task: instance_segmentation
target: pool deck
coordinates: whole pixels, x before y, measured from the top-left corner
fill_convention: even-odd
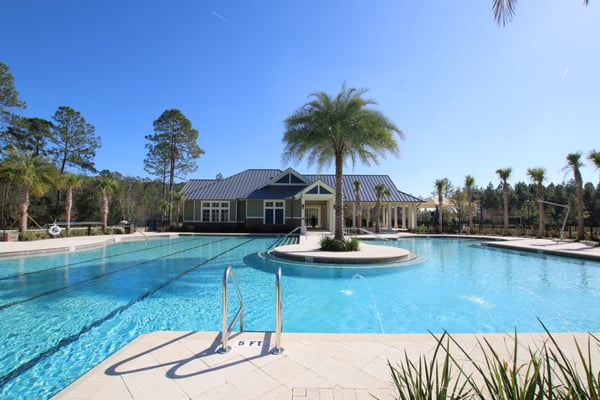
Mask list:
[[[421,356],[431,356],[437,343],[433,335],[393,334],[334,334],[282,333],[281,342],[284,352],[277,355],[270,353],[275,341],[273,332],[251,332],[235,333],[229,340],[230,351],[224,354],[217,353],[221,346],[220,332],[174,332],[168,331],[141,335],[102,362],[55,396],[55,399],[242,399],[344,400],[351,399],[394,398],[395,391],[387,362],[397,365],[407,354],[414,363]],[[126,235],[61,238],[27,242],[0,242],[0,257],[27,254],[44,254],[85,249],[116,242],[163,236],[167,234],[135,233]],[[578,242],[514,238],[484,238],[468,236],[481,240],[489,240],[486,245],[512,249],[600,260],[600,247]],[[452,336],[476,359],[481,359],[477,341],[485,337],[497,352],[509,359],[513,344],[512,331],[505,334],[465,334]],[[576,359],[577,351],[575,341],[587,351],[588,333],[561,333],[552,335],[560,344],[562,350]],[[547,338],[544,334],[532,333],[518,335],[520,355],[527,356],[527,347],[536,348]],[[322,233],[305,236],[295,250],[305,253],[318,252],[317,245]],[[595,368],[600,362],[600,345],[592,341],[591,354]],[[395,232],[387,237],[394,238],[421,236]]]
[[[229,341],[230,351],[223,354],[216,352],[220,347],[220,334],[213,332],[155,332],[137,338],[94,368],[54,397],[55,400],[78,399],[138,399],[142,400],[163,399],[318,400],[344,400],[393,399],[396,392],[393,386],[388,360],[395,366],[407,356],[415,363],[422,356],[431,357],[437,343],[433,335],[383,334],[317,334],[283,333],[282,338],[283,353],[275,355],[270,352],[274,335],[270,332],[247,332],[236,334]],[[477,335],[476,334],[451,335],[469,354],[474,360],[483,361],[478,341],[484,337],[503,359],[510,361],[514,344],[513,335],[495,334]],[[575,341],[587,351],[588,333],[563,333],[552,335],[566,354],[576,355]],[[540,334],[518,334],[519,360],[529,361],[527,348],[538,349],[547,336]],[[592,340],[591,355],[594,367],[600,362],[600,346]],[[472,372],[469,363],[464,363],[465,370]],[[451,344],[450,349],[458,349],[456,345]],[[465,359],[456,351],[459,360]]]
[[[578,258],[600,261],[600,246],[586,242],[578,242],[570,240],[541,239],[510,237],[505,237],[441,235],[415,234],[400,232],[379,234],[380,238],[397,239],[416,237],[446,237],[456,239],[477,239],[487,246],[507,249]],[[87,236],[21,242],[17,241],[9,242],[0,242],[0,257],[67,252],[92,248],[122,241],[143,240],[147,238],[174,237],[186,234],[172,233],[137,232],[132,234]],[[340,253],[328,253],[319,251],[319,241],[324,234],[323,232],[310,233],[301,237],[300,245],[284,246],[276,249],[293,254],[298,254],[302,257],[325,258],[331,257],[340,258]],[[353,262],[366,256],[384,260],[388,258],[403,257],[404,253],[398,253],[397,248],[366,245],[361,247],[363,251],[342,253]]]

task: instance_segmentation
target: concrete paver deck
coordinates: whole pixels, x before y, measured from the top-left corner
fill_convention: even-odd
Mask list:
[[[373,334],[318,334],[284,333],[282,339],[284,353],[277,355],[271,354],[272,337],[270,332],[253,332],[237,334],[229,340],[231,351],[219,355],[220,334],[213,332],[155,332],[138,338],[100,364],[54,397],[55,400],[80,399],[132,399],[136,400],[169,399],[271,399],[314,400],[337,399],[357,400],[378,398],[383,399],[394,398],[395,391],[388,362],[397,367],[406,355],[415,363],[422,356],[431,357],[437,343],[433,335]],[[503,359],[510,361],[514,343],[512,335],[494,334],[481,335],[463,334],[452,336],[476,361],[483,361],[478,341],[484,337]],[[518,334],[518,353],[524,362],[529,360],[528,348],[538,349],[547,337],[543,334]],[[583,333],[571,334],[553,334],[566,354],[576,356],[575,340],[584,348],[589,335]],[[592,346],[591,356],[595,366],[600,360],[600,348],[597,344]],[[466,358],[458,352],[458,347],[450,344],[451,351],[461,360]],[[469,364],[465,362],[465,368],[469,370]]]
[[[272,250],[273,255],[299,261],[306,262],[345,264],[374,263],[386,263],[396,261],[406,260],[410,258],[410,252],[402,248],[390,246],[384,246],[361,243],[358,251],[343,252],[321,251],[319,242],[314,240],[314,235],[312,240],[303,240],[300,244],[281,246]]]
[[[30,241],[18,241],[0,242],[0,257],[39,254],[47,254],[61,252],[67,252],[98,247],[122,241],[139,240],[143,240],[147,238],[164,237],[172,236],[178,234],[158,233],[147,233],[137,232],[132,234],[114,235],[102,235],[86,236],[64,237],[49,239]]]
[[[600,246],[595,244],[572,241],[562,241],[547,239],[515,238],[510,240],[484,241],[483,244],[488,246],[500,248],[534,252],[544,254],[563,256],[586,259],[600,261]]]

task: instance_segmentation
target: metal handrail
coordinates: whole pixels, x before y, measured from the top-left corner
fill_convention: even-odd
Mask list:
[[[279,267],[276,273],[276,285],[275,316],[275,347],[271,350],[272,354],[281,354],[285,351],[281,346],[282,318],[283,320],[282,309],[281,282],[282,271]]]
[[[243,312],[244,306],[243,300],[231,266],[226,268],[224,273],[222,287],[223,294],[222,315],[222,325],[221,340],[222,346],[218,353],[226,353],[231,349],[228,345],[228,339],[234,325],[239,318],[240,324],[240,332],[244,330]],[[228,312],[227,308],[228,304],[228,283],[230,276],[240,302],[240,306],[235,316],[229,325],[228,323]]]
[[[345,229],[345,233],[343,233],[347,236],[352,236],[351,231],[355,231],[358,233],[364,233],[368,235],[373,236],[377,239],[385,241],[389,240],[388,239],[378,234],[363,228],[350,227],[346,227]]]
[[[273,248],[278,246],[280,243],[284,243],[286,239],[292,235],[295,232],[301,229],[301,227],[300,226],[295,228],[289,232],[281,238],[274,242],[269,248],[269,250],[273,249]]]

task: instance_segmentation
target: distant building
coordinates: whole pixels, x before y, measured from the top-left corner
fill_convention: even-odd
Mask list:
[[[335,175],[302,175],[290,167],[284,171],[277,169],[249,169],[226,178],[214,179],[193,179],[187,182],[181,190],[185,196],[183,223],[200,231],[213,232],[250,232],[281,233],[288,232],[301,225],[304,219],[305,227],[328,230],[334,230]],[[374,228],[375,186],[382,183],[392,194],[381,199],[382,208],[380,225],[382,229],[415,229],[417,219],[417,207],[423,200],[398,190],[388,175],[343,175],[345,227],[355,227],[355,204],[354,181],[361,181],[360,192],[363,228]]]

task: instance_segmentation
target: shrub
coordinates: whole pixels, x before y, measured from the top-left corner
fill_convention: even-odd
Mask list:
[[[19,237],[18,240],[21,241],[30,241],[49,238],[49,234],[45,232],[34,231],[30,232],[23,232],[19,233]]]
[[[321,251],[334,251],[338,252],[351,251],[357,251],[359,248],[359,242],[358,238],[354,237],[348,240],[337,240],[333,238],[329,237],[325,237],[320,240]]]

